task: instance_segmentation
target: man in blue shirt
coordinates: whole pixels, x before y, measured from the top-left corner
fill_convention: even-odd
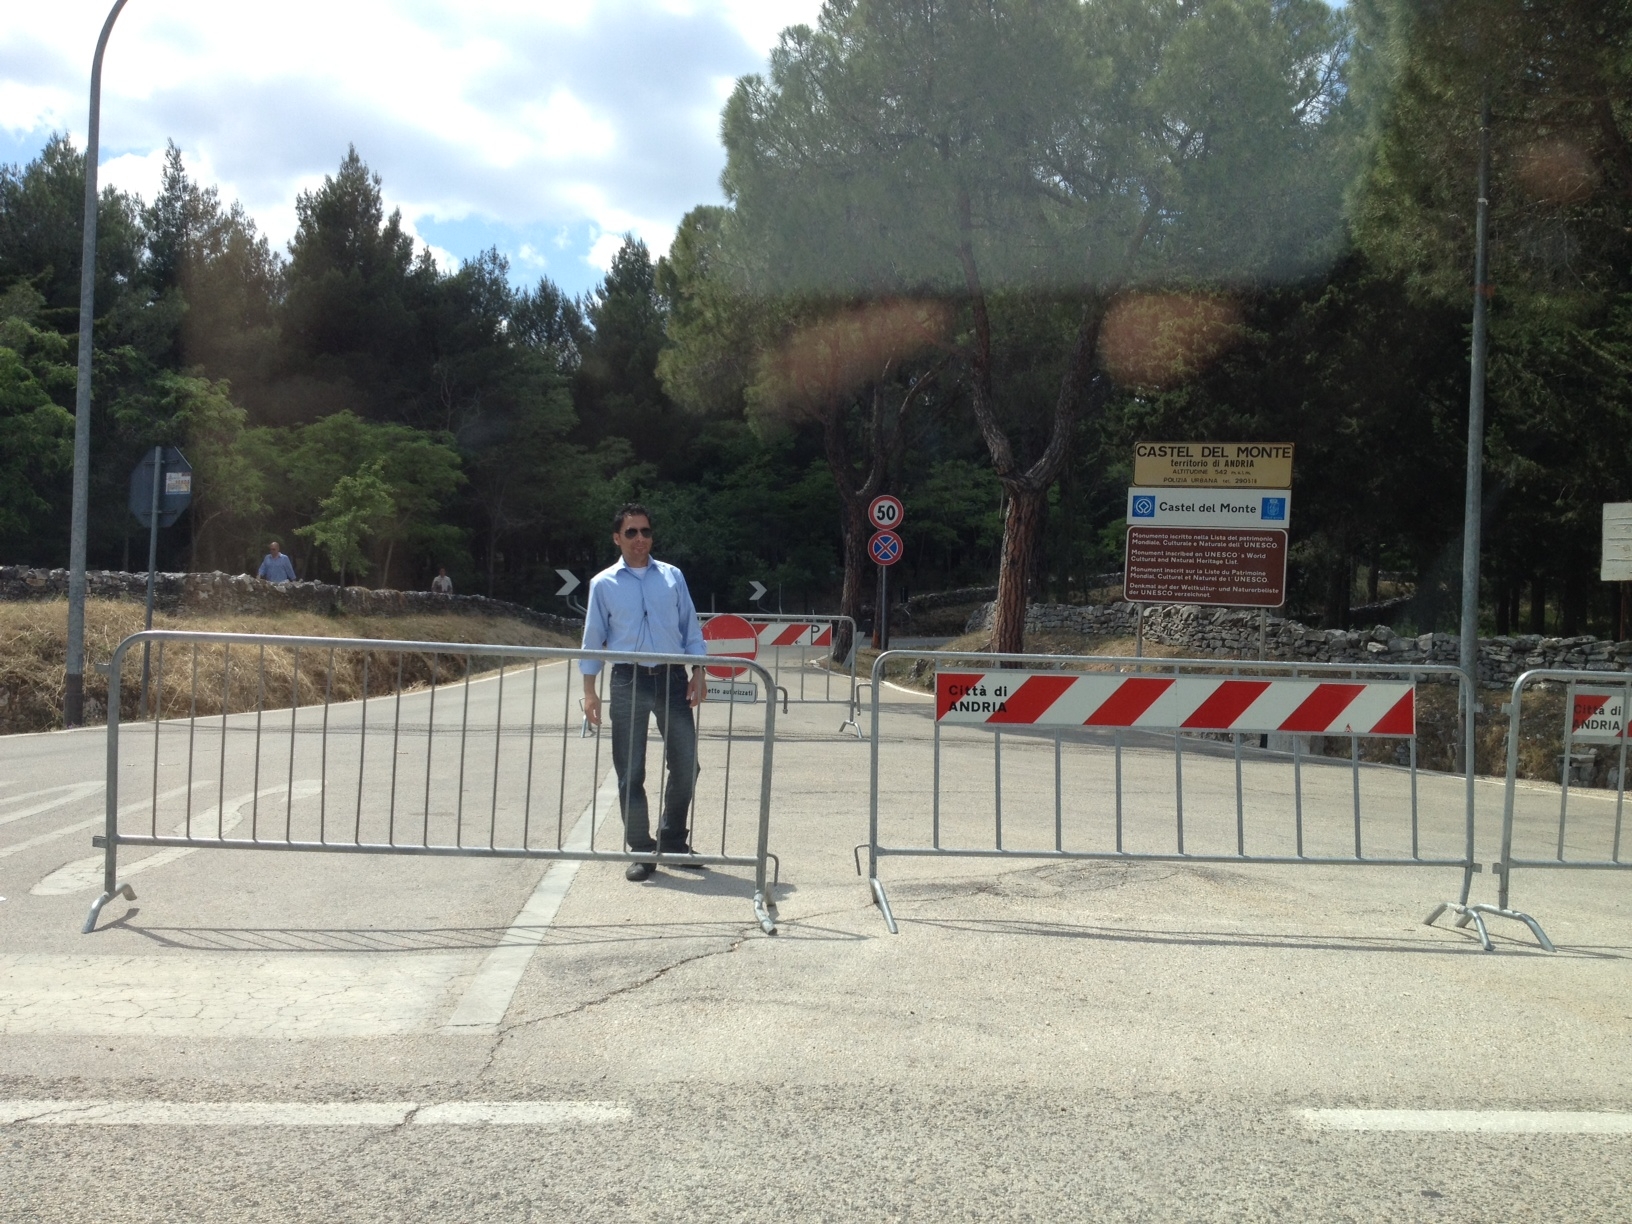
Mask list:
[[[693,711],[704,697],[705,683],[701,667],[661,665],[613,664],[608,694],[613,758],[629,850],[690,855],[688,819],[697,771],[697,739]],[[590,579],[583,649],[705,657],[706,651],[698,617],[681,570],[651,557],[653,532],[648,509],[632,502],[621,507],[613,518],[613,538],[622,559]],[[645,780],[647,729],[651,715],[656,717],[668,769],[657,840],[651,835]],[[585,715],[594,726],[602,725],[602,701],[596,686],[603,663],[585,658],[582,663]],[[639,882],[651,877],[655,865],[636,861],[627,867],[626,879]]]
[[[269,543],[269,551],[260,566],[257,576],[274,583],[281,583],[296,580],[296,574],[291,561],[287,556],[281,553],[279,542],[274,540]]]

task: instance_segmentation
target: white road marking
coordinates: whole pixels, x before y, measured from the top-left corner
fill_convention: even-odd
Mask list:
[[[62,827],[42,835],[0,848],[0,858],[4,858],[45,843],[66,835],[105,824],[105,818],[97,817],[89,820]]]
[[[453,986],[467,974],[473,958],[469,950],[398,954],[362,953],[168,953],[159,955],[0,953],[0,1034],[217,1038],[274,1038],[357,1037],[433,1032],[449,1004]]]
[[[448,1022],[439,1031],[445,1035],[479,1035],[496,1033],[536,949],[542,941],[578,871],[579,861],[563,860],[552,863],[504,935],[500,945],[491,950],[467,988]],[[616,776],[610,770],[601,788],[575,824],[565,844],[568,849],[588,849],[593,821],[618,812]]]
[[[15,844],[0,847],[0,859],[66,835],[105,824],[105,816],[99,816],[89,820],[62,827]],[[146,808],[154,801],[151,796],[122,807],[118,810],[121,818]],[[184,794],[190,788],[186,785],[159,794],[156,799],[161,802]],[[193,789],[207,789],[215,785],[207,780],[193,784]]]
[[[1376,1132],[1612,1135],[1632,1135],[1632,1112],[1485,1110],[1310,1109],[1301,1111],[1302,1121],[1315,1129]]]
[[[64,865],[44,878],[29,891],[35,896],[61,896],[78,892],[100,890],[102,886],[105,856],[99,854]],[[282,794],[289,788],[280,785],[236,796],[224,805],[231,814],[216,827],[213,822],[217,809],[212,807],[192,817],[190,822],[195,838],[225,836],[242,821],[245,809],[256,800]],[[192,854],[198,847],[165,847],[146,857],[119,863],[120,880],[178,860]],[[321,792],[321,784],[314,781],[294,783],[293,794],[294,799],[308,798]],[[185,836],[190,823],[184,819],[172,831],[175,836]]]
[[[103,789],[104,781],[73,783],[33,792],[26,795],[12,797],[4,802],[24,802],[44,795],[67,791],[72,793],[19,811],[10,811],[0,816],[0,825],[4,825],[64,806]]]
[[[0,1100],[0,1125],[40,1125],[261,1126],[266,1127],[446,1125],[521,1125],[543,1127],[628,1121],[633,1111],[615,1102],[579,1101],[456,1102],[420,1105],[412,1102],[161,1102],[82,1100]]]
[[[582,1101],[522,1101],[518,1102],[454,1102],[422,1106],[412,1119],[414,1125],[515,1125],[548,1126],[578,1123],[603,1123],[629,1120],[633,1115],[630,1109],[614,1102]]]

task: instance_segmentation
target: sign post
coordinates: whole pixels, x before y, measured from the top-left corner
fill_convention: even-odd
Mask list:
[[[869,505],[868,516],[870,522],[876,529],[868,544],[869,554],[879,567],[878,610],[874,624],[874,644],[876,649],[887,650],[889,637],[888,568],[899,561],[904,551],[904,544],[898,532],[904,521],[904,506],[895,496],[885,494],[874,498]]]
[[[879,567],[879,611],[875,621],[875,647],[881,651],[888,649],[889,631],[888,577],[889,569],[901,559],[905,548],[901,538],[895,531],[883,530],[875,533],[868,543],[869,554]]]
[[[149,551],[144,628],[151,631],[156,591],[156,554],[159,527],[171,527],[190,504],[192,493],[192,467],[176,447],[157,446],[131,471],[129,505],[132,514],[149,530]],[[145,713],[150,675],[150,647],[144,643],[142,677],[139,708]]]
[[[1628,582],[1632,582],[1632,503],[1604,503],[1602,514],[1601,580],[1620,584],[1618,638],[1626,641],[1628,629]]]

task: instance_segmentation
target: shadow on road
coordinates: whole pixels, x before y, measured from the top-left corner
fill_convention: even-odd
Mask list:
[[[1428,928],[1456,938],[1454,942],[1432,942],[1408,938],[1268,933],[1123,929],[1078,924],[1012,919],[982,920],[906,916],[898,905],[894,912],[902,928],[921,926],[975,935],[1027,936],[1172,946],[1256,948],[1349,953],[1359,952],[1446,956],[1481,952],[1474,933],[1449,927]],[[1503,951],[1530,954],[1551,959],[1632,960],[1632,948],[1619,946],[1561,946],[1556,953],[1547,953],[1524,938],[1502,936],[1493,928],[1492,939]]]

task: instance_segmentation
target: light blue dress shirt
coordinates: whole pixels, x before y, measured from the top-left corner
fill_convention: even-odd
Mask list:
[[[269,553],[264,557],[258,572],[258,576],[274,583],[279,583],[296,580],[296,573],[288,555],[281,553],[275,557]]]
[[[682,572],[675,566],[651,558],[643,574],[621,560],[592,577],[590,584],[582,645],[587,650],[706,656],[706,648],[695,608]],[[601,660],[585,659],[580,661],[581,672],[590,676],[603,670]]]

